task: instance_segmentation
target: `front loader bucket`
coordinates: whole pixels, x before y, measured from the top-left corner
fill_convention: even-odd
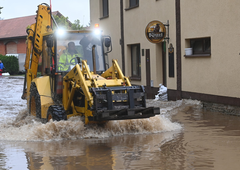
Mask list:
[[[93,117],[89,117],[90,122],[91,121],[98,121],[117,120],[134,119],[147,118],[160,114],[160,109],[157,107],[152,107],[146,108],[146,101],[144,87],[142,86],[120,86],[118,87],[111,87],[95,88],[91,88],[90,91],[93,95],[94,99],[94,105],[92,109],[93,113]]]

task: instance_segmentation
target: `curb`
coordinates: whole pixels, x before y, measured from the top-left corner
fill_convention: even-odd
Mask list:
[[[2,76],[2,78],[15,79],[24,79],[24,76]]]
[[[9,76],[8,79],[24,79],[24,77],[22,76]]]

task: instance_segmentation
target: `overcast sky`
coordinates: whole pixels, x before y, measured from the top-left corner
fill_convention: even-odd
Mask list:
[[[90,20],[89,0],[51,0],[52,7],[52,11],[59,11],[63,16],[68,17],[71,22],[73,22],[78,19],[80,20],[80,24],[85,26],[89,24]],[[8,19],[26,16],[32,15],[36,15],[37,6],[41,4],[42,3],[46,3],[50,5],[50,0],[0,0],[0,7],[2,7],[0,17],[3,19]]]

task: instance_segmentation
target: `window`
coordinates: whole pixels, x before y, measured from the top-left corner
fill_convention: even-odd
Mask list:
[[[109,11],[108,4],[108,0],[102,0],[102,14],[101,18],[105,18],[109,16]]]
[[[17,42],[13,41],[9,41],[11,42],[7,42],[6,45],[6,54],[17,54],[18,49],[17,48]]]
[[[135,79],[136,81],[136,79],[140,80],[141,78],[141,65],[140,50],[140,44],[134,44],[136,45],[131,45],[131,76],[132,74],[131,79]]]
[[[129,8],[133,8],[134,7],[139,6],[139,0],[129,0]]]
[[[95,45],[95,57],[96,70],[97,72],[101,72],[105,70],[105,64],[103,53],[101,46],[101,36],[99,35],[94,35],[89,32],[85,32],[80,34],[79,33],[71,32],[72,33],[68,33],[63,37],[57,37],[57,41],[56,43],[58,51],[57,52],[57,62],[56,64],[57,72],[67,72],[74,67],[77,62],[76,58],[79,57],[83,59],[87,60],[87,63],[89,66],[90,71],[93,71],[93,68],[94,64],[92,58],[92,46]],[[47,51],[46,54],[48,54]]]
[[[125,0],[129,2],[125,4],[127,5],[125,10],[127,10],[138,7],[139,5],[139,0]]]
[[[193,50],[193,55],[200,54],[211,54],[211,41],[210,37],[208,38],[202,38],[194,39],[190,39],[190,46]]]

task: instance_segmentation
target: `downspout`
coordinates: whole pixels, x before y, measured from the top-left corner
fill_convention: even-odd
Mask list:
[[[124,24],[123,9],[123,0],[120,0],[120,26],[121,36],[120,43],[121,47],[122,63],[122,71],[125,76],[125,51],[124,44],[125,46],[124,41]]]
[[[182,99],[182,76],[181,53],[181,19],[180,12],[181,14],[180,5],[180,0],[175,0],[176,20],[176,55],[177,71],[177,91],[176,98],[177,100]]]

